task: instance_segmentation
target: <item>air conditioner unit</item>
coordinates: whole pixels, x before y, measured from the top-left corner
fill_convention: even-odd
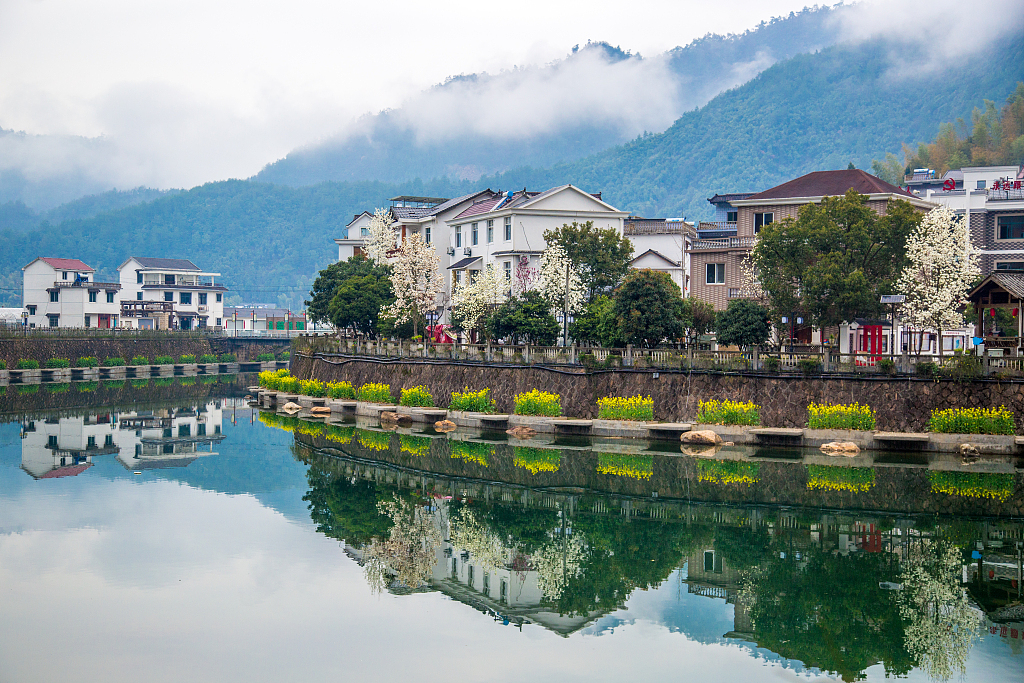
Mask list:
[[[448,256],[454,256],[455,254],[455,248],[453,247],[448,247],[447,252]]]
[[[464,247],[463,252],[464,256],[472,256],[472,248],[470,247]]]

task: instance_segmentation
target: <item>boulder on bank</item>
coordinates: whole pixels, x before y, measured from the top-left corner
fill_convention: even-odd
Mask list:
[[[445,433],[453,431],[457,429],[457,425],[453,421],[445,419],[441,421],[435,422],[434,426],[435,430],[440,432]]]
[[[517,426],[507,430],[506,433],[514,437],[514,438],[523,439],[529,438],[536,435],[537,431],[529,427],[521,426]]]
[[[290,415],[294,415],[302,410],[302,408],[299,404],[289,401],[282,406],[280,410]]]
[[[321,406],[315,406],[310,409],[311,414],[316,417],[327,417],[331,415],[331,410],[329,407]]]
[[[722,439],[717,433],[711,430],[700,430],[696,431],[683,432],[680,438],[682,442],[690,444],[722,445]]]
[[[825,454],[830,455],[852,457],[860,453],[860,448],[856,443],[850,442],[830,442],[820,446],[820,451]]]
[[[404,415],[389,411],[384,411],[380,413],[380,418],[381,423],[389,423],[404,427],[411,426],[413,421],[411,417],[407,415]]]

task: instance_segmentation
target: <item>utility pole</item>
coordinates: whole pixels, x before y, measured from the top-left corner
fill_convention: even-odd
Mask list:
[[[569,264],[566,259],[565,266],[565,292],[563,306],[563,348],[567,346],[568,307],[569,289]]]

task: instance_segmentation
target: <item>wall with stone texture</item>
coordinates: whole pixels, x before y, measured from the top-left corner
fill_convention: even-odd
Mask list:
[[[105,358],[120,357],[129,362],[136,355],[145,356],[151,360],[158,355],[168,355],[176,359],[183,355],[200,355],[212,353],[209,341],[203,338],[181,336],[177,337],[138,338],[126,336],[122,337],[95,337],[67,338],[63,337],[43,338],[33,337],[0,339],[0,358],[6,361],[8,368],[13,368],[19,359],[37,360],[41,365],[51,358],[65,358],[73,363],[80,357],[95,356],[102,362]]]
[[[423,385],[429,388],[437,405],[447,407],[452,391],[489,387],[501,413],[512,411],[514,394],[537,388],[562,395],[563,414],[575,417],[596,417],[596,399],[607,396],[651,395],[654,401],[656,419],[664,421],[691,421],[697,414],[699,401],[713,399],[752,401],[762,406],[762,425],[795,428],[806,425],[806,406],[812,402],[848,403],[859,402],[877,410],[877,428],[888,431],[923,431],[933,408],[1008,406],[1017,416],[1017,433],[1024,431],[1024,382],[985,380],[962,384],[951,381],[910,378],[812,378],[780,376],[674,372],[659,369],[657,379],[652,370],[610,370],[590,374],[532,366],[503,367],[469,363],[462,365],[439,361],[387,361],[351,360],[340,357],[295,355],[292,361],[292,373],[301,378],[314,378],[326,381],[348,381],[356,386],[368,382],[389,383],[396,398],[402,388]]]

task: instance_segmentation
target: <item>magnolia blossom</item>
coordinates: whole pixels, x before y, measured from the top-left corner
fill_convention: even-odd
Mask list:
[[[585,288],[577,271],[563,249],[559,244],[549,245],[541,257],[541,267],[537,288],[542,297],[551,305],[552,309],[559,311],[565,310],[570,315],[582,314],[585,310]]]
[[[392,226],[393,222],[389,211],[378,207],[368,227],[369,235],[365,243],[364,251],[369,259],[379,265],[388,265],[388,253],[394,250],[396,246],[397,234]]]
[[[458,514],[452,517],[450,525],[450,540],[453,547],[470,552],[471,559],[479,566],[487,570],[495,570],[506,567],[511,556],[511,549],[506,546],[500,537],[483,523],[471,508],[462,508]]]
[[[966,295],[972,282],[981,274],[978,265],[978,250],[971,245],[969,230],[964,220],[947,207],[940,207],[930,211],[907,241],[906,250],[910,262],[901,275],[897,288],[907,297],[903,309],[905,319],[913,326],[924,329],[934,329],[941,334],[942,330],[959,327],[964,324],[962,311],[966,304]]]
[[[753,252],[749,252],[740,262],[740,295],[745,298],[749,298],[761,302],[765,300],[766,296],[759,279],[759,269],[755,258]]]
[[[387,539],[374,538],[363,550],[364,574],[373,592],[380,592],[387,588],[393,581],[412,589],[428,582],[433,568],[436,563],[436,552],[442,541],[442,535],[434,516],[420,506],[394,496],[391,501],[381,501],[378,505],[378,511],[390,518],[393,524]]]
[[[423,241],[419,234],[413,233],[404,240],[394,256],[392,263],[393,270],[391,279],[396,301],[389,306],[382,307],[381,312],[382,316],[394,319],[398,324],[407,321],[412,316],[425,317],[428,312],[435,309],[443,286],[443,281],[439,273],[439,258],[434,248]]]
[[[452,293],[452,313],[462,319],[465,329],[470,330],[480,327],[483,320],[492,309],[503,301],[508,288],[508,284],[504,275],[499,273],[492,265],[487,265],[483,271],[470,281],[455,284]]]
[[[556,532],[549,541],[531,556],[531,562],[538,573],[538,585],[547,599],[553,601],[559,599],[570,581],[582,576],[587,547],[581,535],[575,534],[568,536]]]

